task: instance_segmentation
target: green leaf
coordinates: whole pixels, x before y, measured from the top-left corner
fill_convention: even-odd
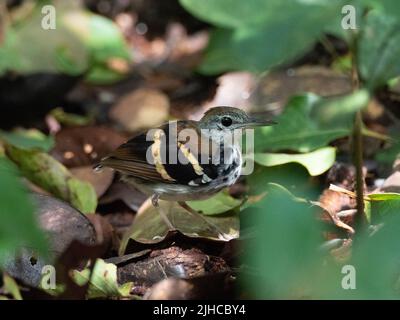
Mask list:
[[[369,201],[364,201],[370,204],[370,220],[372,223],[376,223],[381,220],[382,217],[389,215],[393,215],[393,214],[397,215],[400,207],[400,194],[396,193],[373,193],[367,195]]]
[[[367,83],[367,87],[371,89],[375,89],[386,84],[391,79],[400,74],[400,22],[398,18],[382,14],[377,11],[371,11],[366,16],[362,31],[359,38],[358,59],[358,64],[360,73],[363,80]]]
[[[216,74],[224,71],[239,70],[247,70],[255,72],[263,71],[287,61],[291,61],[298,57],[311,47],[316,39],[316,35],[314,32],[304,33],[302,29],[296,28],[285,21],[279,24],[262,26],[256,29],[250,28],[246,28],[236,29],[232,31],[221,31],[217,29],[216,33],[212,36],[210,44],[206,52],[204,60],[198,70],[206,74]],[[277,29],[281,32],[271,32]],[[225,37],[220,44],[221,37]],[[282,42],[282,37],[286,39]],[[227,57],[226,61],[223,56]],[[267,45],[273,43],[274,45]]]
[[[109,83],[119,79],[124,75],[120,71],[111,67],[109,62],[117,58],[128,63],[130,59],[129,51],[121,33],[115,24],[108,19],[85,10],[74,1],[68,2],[58,0],[50,3],[56,7],[56,29],[47,30],[41,27],[42,21],[44,17],[41,11],[43,4],[36,4],[31,13],[21,21],[13,23],[6,28],[4,43],[0,50],[0,74],[10,70],[25,74],[29,74],[37,72],[61,72],[71,75],[79,75],[86,72],[88,80],[98,83]],[[100,65],[103,72],[97,72]]]
[[[282,1],[274,1],[254,0],[239,2],[232,0],[206,0],[202,1],[188,0],[180,0],[180,2],[184,7],[198,18],[219,26],[224,27],[235,28],[245,26],[257,25],[267,20],[269,16],[273,16],[273,13],[283,16],[287,5]]]
[[[392,141],[390,146],[384,150],[380,151],[375,155],[375,159],[380,162],[384,164],[392,166],[395,160],[399,157],[400,153],[400,142],[397,138],[394,142]]]
[[[371,193],[373,194],[368,194],[368,199],[372,201],[379,201],[396,200],[400,200],[400,194],[398,193]]]
[[[226,190],[218,193],[214,196],[210,198],[205,201],[188,201],[187,204],[192,208],[198,212],[207,215],[214,215],[218,214],[225,213],[238,207],[242,204],[242,200],[236,199],[229,195]]]
[[[316,176],[321,174],[328,170],[333,164],[335,160],[336,153],[335,148],[331,147],[325,147],[309,153],[303,154],[260,153],[254,154],[254,159],[258,164],[269,167],[270,166],[275,166],[293,162],[296,162],[302,165],[307,169],[311,176]]]
[[[289,101],[282,114],[277,120],[278,124],[274,126],[266,127],[257,130],[255,136],[255,148],[257,152],[269,151],[288,150],[303,152],[308,152],[325,146],[330,142],[338,138],[347,136],[351,131],[353,121],[355,113],[366,105],[369,99],[369,93],[365,90],[360,90],[348,95],[336,98],[321,98],[311,94],[300,95],[293,98]]]
[[[91,124],[93,120],[92,117],[88,116],[84,116],[76,114],[70,113],[65,112],[62,108],[56,108],[52,110],[51,109],[50,115],[54,117],[58,122],[67,126],[83,126]]]
[[[370,97],[369,91],[361,89],[353,93],[339,97],[320,99],[313,107],[310,113],[310,117],[317,122],[319,127],[324,128],[350,128],[353,126],[354,116],[358,110],[362,109],[368,104]]]
[[[117,266],[111,263],[107,263],[101,259],[97,259],[91,274],[89,269],[85,269],[81,271],[73,270],[73,277],[77,283],[81,286],[89,282],[89,286],[87,296],[88,299],[105,298],[126,298],[131,296],[130,293],[134,283],[127,283],[122,286],[118,286],[117,275]]]
[[[71,203],[77,209],[85,213],[94,213],[97,205],[97,197],[93,187],[90,183],[78,180],[59,162],[49,155],[37,150],[30,150],[22,149],[12,145],[6,144],[5,148],[7,156],[18,165],[23,175],[31,181],[59,198]]]
[[[70,30],[80,39],[87,49],[90,55],[91,70],[86,77],[86,81],[97,84],[107,84],[122,79],[124,73],[114,70],[108,65],[111,60],[118,58],[122,61],[129,62],[130,58],[130,54],[122,35],[117,26],[110,20],[106,18],[89,12],[81,10],[67,15],[64,20],[65,26]]]
[[[26,189],[22,185],[19,179],[16,167],[9,161],[3,157],[0,157],[0,248],[0,266],[9,254],[13,254],[14,250],[24,246],[32,248],[39,253],[45,255],[47,248],[47,243],[34,214],[34,207],[30,200]]]
[[[400,209],[400,201],[386,201],[381,203],[382,206],[386,202],[391,202],[390,208],[388,207],[381,220],[382,227],[371,236],[364,236],[354,245],[352,260],[348,262],[355,267],[357,279],[357,290],[342,290],[341,295],[345,294],[354,299],[400,299],[399,280],[400,254],[398,248],[398,244],[400,240],[400,216],[398,213]]]
[[[89,53],[80,40],[69,30],[63,25],[64,15],[64,8],[57,10],[57,24],[55,30],[46,30],[41,27],[43,16],[41,12],[41,5],[36,5],[33,11],[24,19],[18,23],[6,27],[4,44],[0,49],[0,57],[4,59],[0,65],[0,72],[11,70],[26,74],[38,72],[63,72],[70,75],[77,75],[82,73],[88,68],[89,62]]]
[[[371,9],[375,9],[373,10],[380,13],[380,14],[393,16],[394,18],[399,19],[400,13],[400,3],[396,0],[382,0],[378,1],[374,0],[359,0],[363,5]]]
[[[246,180],[249,187],[249,195],[258,196],[265,194],[267,185],[271,183],[280,185],[286,188],[292,193],[304,198],[312,194],[314,199],[318,197],[320,192],[314,192],[312,184],[310,184],[310,178],[309,173],[304,166],[297,163],[289,163],[282,165],[271,167],[265,167],[256,163],[254,171]]]
[[[212,30],[210,34],[210,38],[207,51],[204,58],[203,63],[199,66],[199,71],[205,74],[211,74],[225,70],[231,70],[233,65],[234,67],[238,62],[238,58],[235,52],[233,42],[234,31],[230,29],[215,28],[217,29]]]
[[[325,146],[330,142],[338,138],[347,136],[350,132],[350,127],[345,128],[342,124],[333,125],[328,126],[320,124],[318,118],[313,119],[311,113],[318,103],[318,107],[322,109],[321,102],[323,100],[312,94],[307,94],[294,97],[290,100],[281,116],[277,119],[278,125],[257,129],[255,135],[255,148],[256,152],[287,150],[291,150],[301,152],[308,152]]]
[[[188,0],[181,0],[181,4],[194,15],[221,28],[216,30],[213,34],[202,65],[200,71],[210,74],[231,70],[239,70],[244,69],[254,71],[263,71],[273,66],[292,60],[305,52],[318,38],[325,31],[325,26],[338,21],[337,15],[345,1],[333,1],[321,0],[309,1],[293,0],[289,1],[275,0],[252,0],[241,2],[230,0],[208,0],[204,1]]]
[[[0,139],[5,141],[6,143],[14,145],[21,148],[30,149],[40,149],[44,151],[48,151],[52,149],[54,145],[54,138],[51,136],[47,136],[38,130],[34,129],[28,129],[30,130],[22,129],[18,129],[11,132],[6,132],[0,129]]]
[[[273,298],[278,299],[297,299],[301,297],[309,297],[312,287],[317,283],[324,280],[317,271],[322,261],[317,249],[321,242],[321,232],[310,205],[304,202],[297,201],[285,190],[278,186],[269,184],[266,189],[268,193],[260,205],[259,209],[254,210],[243,216],[247,225],[253,227],[255,236],[244,243],[244,256],[241,261],[250,267],[253,272],[245,275],[245,284],[254,298],[263,299]]]
[[[78,179],[73,177],[71,177],[66,179],[67,185],[69,192],[69,196],[68,201],[79,210],[84,213],[95,213],[97,205],[97,196],[93,186],[89,183]]]

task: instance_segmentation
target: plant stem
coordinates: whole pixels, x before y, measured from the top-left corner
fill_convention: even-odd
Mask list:
[[[362,138],[363,126],[361,110],[356,113],[353,129],[352,140],[353,148],[353,161],[356,171],[356,196],[357,212],[354,218],[355,222],[355,229],[359,234],[362,233],[365,228],[367,220],[364,211],[364,189],[363,166],[363,147]],[[353,92],[359,89],[360,84],[357,63],[357,36],[354,32],[352,35],[351,47],[352,55],[352,72],[351,76],[352,80],[352,86]]]
[[[363,166],[363,155],[362,132],[362,121],[361,112],[359,111],[356,115],[355,120],[352,139],[353,145],[353,161],[356,171],[356,193],[357,213],[354,218],[355,220],[355,227],[356,231],[362,232],[366,224],[366,219],[364,211],[364,189]]]

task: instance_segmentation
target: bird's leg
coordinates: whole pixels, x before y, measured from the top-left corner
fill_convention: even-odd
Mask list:
[[[217,226],[211,223],[201,214],[195,210],[190,207],[187,203],[183,201],[179,201],[178,204],[184,209],[194,216],[196,216],[202,220],[209,228],[217,233],[219,238],[222,239],[226,240],[229,239],[223,231]]]
[[[174,230],[176,229],[168,218],[162,207],[158,205],[160,204],[158,203],[160,195],[158,194],[153,194],[151,198],[152,205],[155,207],[160,215],[160,216],[167,226],[169,230]]]

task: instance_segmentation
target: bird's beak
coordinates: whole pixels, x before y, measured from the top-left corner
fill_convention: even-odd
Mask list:
[[[270,126],[278,123],[276,121],[264,119],[266,118],[261,116],[257,116],[253,115],[255,116],[250,116],[250,118],[248,122],[244,124],[244,128],[250,128],[266,126]]]

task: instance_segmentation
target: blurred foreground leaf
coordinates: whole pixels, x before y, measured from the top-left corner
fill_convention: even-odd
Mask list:
[[[133,283],[127,283],[121,286],[117,283],[117,266],[111,263],[107,263],[101,259],[97,259],[91,273],[89,269],[85,269],[81,271],[73,270],[73,276],[78,285],[84,286],[89,280],[89,286],[87,294],[87,299],[106,298],[125,298],[130,297],[130,292],[133,286]]]
[[[30,130],[22,129],[17,129],[11,132],[8,132],[0,130],[0,140],[4,140],[7,143],[21,148],[25,148],[29,149],[34,148],[40,149],[44,151],[48,151],[52,149],[54,145],[54,138],[51,136],[47,136],[38,130],[34,129],[28,129]]]
[[[383,225],[377,232],[372,235],[363,237],[353,249],[353,258],[350,262],[355,268],[357,277],[356,290],[346,290],[345,294],[350,298],[361,299],[400,299],[400,252],[398,246],[400,239],[400,215],[398,214],[400,209],[400,201],[396,200],[394,201],[384,201],[379,206],[379,210],[383,210],[382,205],[386,205],[385,216],[381,221]]]
[[[358,59],[359,70],[362,78],[366,83],[368,88],[373,89],[385,85],[391,79],[399,75],[400,71],[400,21],[398,17],[390,16],[375,10],[367,14],[359,40]]]
[[[400,153],[400,142],[398,138],[393,141],[391,141],[389,146],[387,148],[380,151],[375,155],[375,159],[380,162],[387,165],[392,166],[397,158],[399,157]]]
[[[49,155],[40,151],[24,149],[6,144],[5,148],[7,156],[19,167],[23,175],[31,181],[57,197],[68,202],[77,209],[85,213],[94,213],[97,206],[97,196],[91,184],[79,180],[72,175],[62,164]]]
[[[309,49],[312,45],[325,30],[326,26],[335,23],[345,1],[334,1],[320,0],[314,1],[288,0],[284,1],[280,0],[251,0],[240,2],[229,0],[180,0],[181,4],[194,15],[221,28],[216,29],[212,34],[210,43],[200,70],[208,74],[217,73],[229,70],[238,70],[263,71],[280,63],[289,61],[299,56]]]
[[[55,0],[37,3],[28,15],[19,21],[13,21],[6,27],[4,43],[0,48],[0,74],[9,71],[13,71],[24,74],[30,74],[40,72],[60,72],[72,75],[87,73],[87,79],[97,83],[109,83],[120,79],[123,74],[120,70],[110,67],[110,61],[120,58],[127,63],[130,58],[128,50],[121,33],[112,21],[83,9],[79,1],[67,1]],[[56,29],[47,29],[41,26],[44,20],[49,19],[48,15],[44,15],[41,11],[45,3],[54,5],[55,13]],[[102,73],[97,72],[97,68],[102,68]]]
[[[252,294],[252,297],[261,299],[272,298],[294,299],[311,297],[313,285],[317,281],[317,271],[321,263],[321,258],[318,249],[322,239],[320,230],[310,205],[293,197],[290,193],[278,186],[268,183],[266,196],[262,201],[259,208],[245,215],[246,223],[255,229],[255,237],[245,242],[245,254],[241,263],[248,264],[254,271],[254,276],[249,275],[245,280],[245,284]]]
[[[39,253],[45,255],[47,247],[44,235],[39,228],[39,224],[36,220],[34,213],[34,207],[29,199],[27,191],[23,187],[19,180],[15,166],[9,161],[3,157],[0,157],[0,248],[0,264],[2,264],[9,254],[13,254],[14,250],[23,246],[33,248]]]
[[[328,170],[333,164],[335,160],[336,153],[335,148],[331,147],[325,147],[309,153],[303,154],[292,154],[270,153],[258,153],[254,155],[254,160],[259,164],[267,167],[280,165],[292,162],[296,162],[304,166],[308,171],[311,176],[316,176],[321,174]]]

